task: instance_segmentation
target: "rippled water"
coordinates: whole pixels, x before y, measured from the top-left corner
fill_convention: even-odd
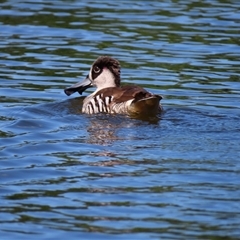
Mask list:
[[[1,82],[0,95],[1,99],[0,110],[0,196],[1,200],[0,219],[1,239],[51,239],[67,237],[73,239],[238,239],[240,235],[240,100],[240,4],[238,0],[199,1],[105,1],[21,1],[0,1],[0,72]],[[131,119],[125,116],[96,115],[92,116],[81,114],[82,97],[76,95],[70,98],[64,95],[63,89],[85,77],[92,62],[100,55],[111,55],[121,62],[123,83],[134,83],[164,97],[162,104],[165,110],[163,114],[153,121],[141,119]]]

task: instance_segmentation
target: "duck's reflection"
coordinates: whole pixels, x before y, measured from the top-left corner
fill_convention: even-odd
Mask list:
[[[88,143],[104,145],[109,145],[119,140],[141,139],[140,133],[142,128],[146,128],[146,125],[150,125],[149,128],[153,124],[158,125],[156,124],[160,121],[160,117],[150,121],[142,121],[145,119],[134,118],[124,115],[97,114],[95,115],[87,115],[90,121],[87,130],[89,134]]]
[[[107,114],[98,114],[94,115],[88,116],[90,122],[88,127],[87,130],[89,134],[88,143],[104,145],[108,145],[111,144],[116,141],[121,139],[121,138],[117,133],[119,129],[124,127],[125,124],[126,126],[126,121],[123,117],[123,116],[120,117]]]

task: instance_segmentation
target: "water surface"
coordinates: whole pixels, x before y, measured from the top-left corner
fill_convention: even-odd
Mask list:
[[[240,30],[240,3],[234,0],[198,1],[100,1],[14,1],[8,0],[0,2],[0,76],[1,80],[0,97],[0,166],[1,190],[0,231],[2,239],[51,239],[68,237],[74,239],[238,239],[240,235],[240,146],[240,89]],[[82,97],[75,95],[67,97],[62,90],[86,76],[93,61],[100,55],[108,55],[118,58],[122,67],[122,80],[124,84],[137,84],[165,98],[161,101],[165,111],[154,120],[132,119],[126,116],[113,116],[102,114],[90,116],[81,113]],[[93,90],[89,89],[84,96]]]

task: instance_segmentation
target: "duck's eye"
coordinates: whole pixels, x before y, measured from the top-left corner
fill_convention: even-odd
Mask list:
[[[94,66],[94,69],[93,69],[95,73],[99,73],[101,69],[97,66]]]

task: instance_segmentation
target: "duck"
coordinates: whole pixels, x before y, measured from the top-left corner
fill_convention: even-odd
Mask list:
[[[88,74],[84,80],[69,87],[64,90],[65,94],[69,96],[76,92],[77,92],[81,95],[87,89],[91,87],[96,87],[95,91],[86,97],[83,101],[82,112],[88,114],[106,113],[113,114],[141,115],[148,116],[156,115],[162,111],[162,108],[160,102],[162,96],[155,94],[153,94],[141,87],[136,85],[129,85],[121,86],[121,67],[119,61],[109,56],[99,56],[93,63]]]

